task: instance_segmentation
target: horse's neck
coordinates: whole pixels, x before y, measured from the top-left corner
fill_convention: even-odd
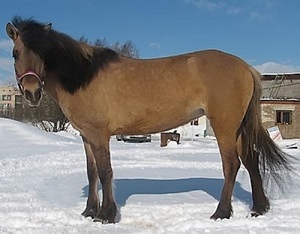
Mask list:
[[[57,77],[53,75],[48,75],[45,80],[44,91],[59,105],[60,105],[67,94],[65,90],[64,91],[60,84]]]

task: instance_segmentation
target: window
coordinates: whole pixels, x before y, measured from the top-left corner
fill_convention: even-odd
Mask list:
[[[278,110],[276,112],[276,123],[278,124],[287,125],[291,125],[292,123],[292,111]]]
[[[5,103],[4,106],[4,108],[11,108],[11,104],[9,103]]]
[[[11,99],[11,95],[2,95],[2,100],[4,101],[8,100],[9,102]]]
[[[194,120],[189,123],[192,125],[198,126],[199,124],[199,120],[197,119]]]
[[[15,103],[22,103],[22,96],[20,95],[16,95],[15,98]]]

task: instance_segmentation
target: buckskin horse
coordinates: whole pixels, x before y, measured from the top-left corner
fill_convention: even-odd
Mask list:
[[[122,134],[142,134],[160,132],[180,126],[205,114],[210,121],[217,140],[223,166],[224,184],[219,203],[211,219],[231,218],[232,212],[231,199],[236,176],[242,162],[249,173],[251,182],[253,205],[250,215],[257,216],[266,213],[271,206],[264,190],[264,178],[272,177],[280,187],[283,177],[292,170],[288,155],[275,145],[262,126],[260,108],[260,99],[261,93],[260,74],[252,67],[238,57],[216,50],[209,50],[156,59],[133,59],[122,56],[110,49],[90,45],[73,39],[69,36],[53,29],[51,24],[44,24],[31,19],[15,18],[5,26],[7,33],[14,43],[13,51],[14,65],[17,81],[24,98],[30,107],[38,107],[44,90],[56,101],[72,124],[82,134],[87,160],[87,173],[89,184],[89,192],[86,207],[82,214],[97,221],[113,223],[118,212],[112,189],[112,181],[113,173],[111,165],[109,143],[111,135]],[[98,192],[98,182],[100,178],[103,198],[101,207]]]

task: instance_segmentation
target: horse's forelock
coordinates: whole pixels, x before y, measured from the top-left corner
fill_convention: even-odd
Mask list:
[[[45,54],[49,48],[49,44],[46,39],[46,34],[45,25],[40,23],[39,23],[31,18],[29,19],[23,19],[19,17],[15,17],[14,19],[13,17],[12,23],[18,30],[21,40],[26,48],[30,49],[31,50],[37,54],[42,58],[44,58]]]

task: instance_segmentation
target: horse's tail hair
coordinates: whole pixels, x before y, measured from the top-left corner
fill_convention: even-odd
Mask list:
[[[242,155],[245,157],[252,157],[251,161],[259,163],[259,169],[265,186],[270,188],[277,187],[284,191],[286,183],[291,181],[291,173],[293,170],[291,163],[292,156],[284,152],[270,137],[266,130],[262,125],[261,112],[260,99],[262,91],[261,82],[261,76],[258,71],[251,67],[249,67],[251,73],[254,81],[253,94],[241,126],[242,146]]]

